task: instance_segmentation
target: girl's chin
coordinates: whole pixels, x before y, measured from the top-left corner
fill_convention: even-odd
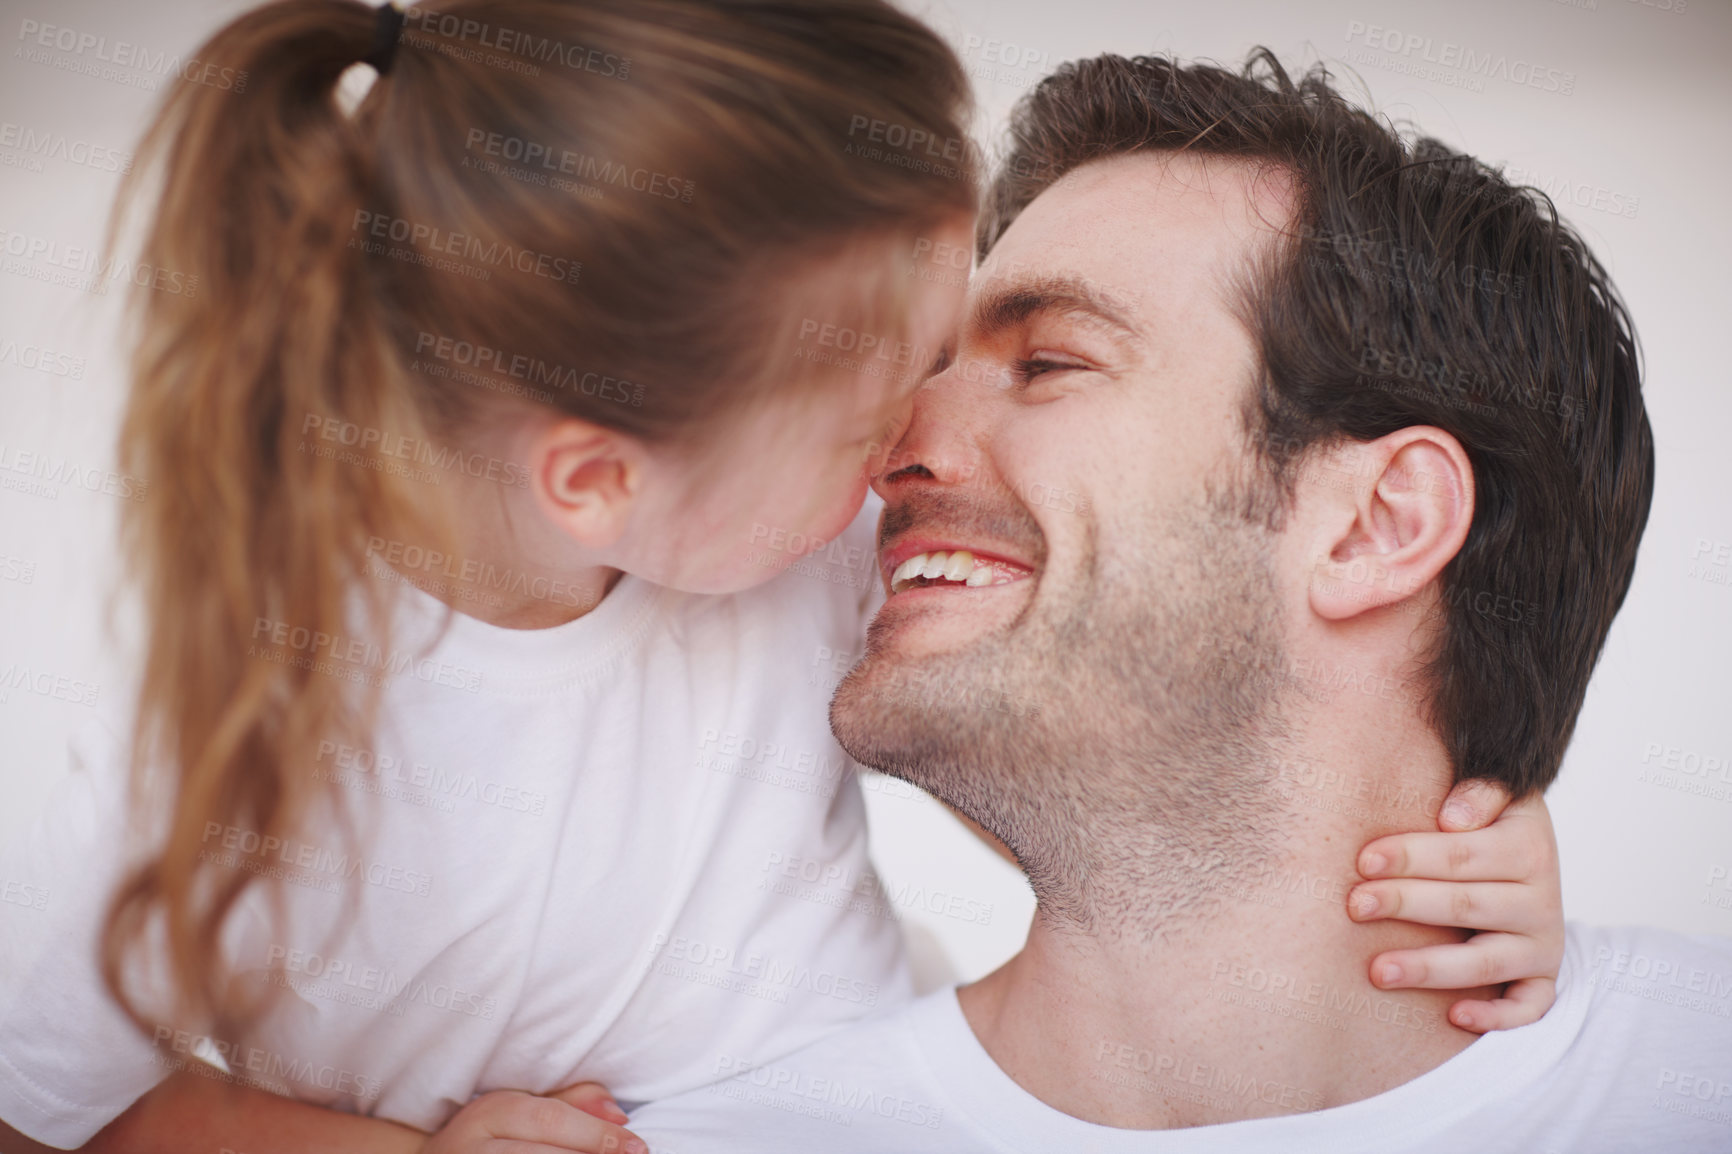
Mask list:
[[[681,592],[706,595],[723,595],[745,592],[773,580],[797,560],[795,556],[749,545],[739,556],[717,560],[715,564],[705,567],[694,567],[667,574],[661,580],[652,575],[642,575],[645,580]]]

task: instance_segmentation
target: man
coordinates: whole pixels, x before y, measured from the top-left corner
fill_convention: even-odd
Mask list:
[[[1405,922],[1356,925],[1306,880],[1352,877],[1355,848],[1461,778],[1489,777],[1531,794],[1554,777],[1610,623],[1627,590],[1652,491],[1653,453],[1629,320],[1602,268],[1546,208],[1437,142],[1408,143],[1340,99],[1317,72],[1296,84],[1264,53],[1243,73],[1108,56],[1060,68],[1016,112],[1012,152],[991,193],[969,318],[877,488],[886,501],[879,559],[892,593],[831,709],[834,731],[855,758],[926,788],[1003,840],[1031,878],[1039,909],[1025,949],[996,973],[777,1059],[724,1058],[714,1087],[643,1108],[631,1128],[669,1154],[709,1151],[1725,1150],[1732,1147],[1732,942],[1649,931],[1571,930],[1555,1008],[1535,1026],[1476,1039],[1447,1022],[1445,992],[1377,989],[1358,961],[1376,948],[1423,946],[1449,935]],[[1344,805],[1314,788],[1325,776],[1355,785]],[[1488,909],[1508,898],[1490,881],[1471,892]],[[1464,859],[1454,877],[1492,877]]]

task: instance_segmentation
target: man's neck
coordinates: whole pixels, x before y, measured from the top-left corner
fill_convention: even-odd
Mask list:
[[[1398,922],[1356,924],[1346,916],[1345,893],[1358,879],[1354,863],[1360,846],[1379,835],[1406,830],[1432,830],[1449,777],[1442,749],[1428,732],[1392,742],[1386,716],[1353,719],[1377,724],[1382,733],[1349,724],[1332,732],[1377,740],[1313,742],[1306,756],[1281,769],[1283,854],[1233,881],[1207,915],[1162,933],[1132,932],[1101,924],[1084,929],[1038,914],[1024,951],[994,974],[960,991],[961,1005],[975,1033],[994,1060],[1025,1089],[1066,1114],[1120,1128],[1178,1128],[1324,1108],[1376,1095],[1432,1069],[1470,1044],[1475,1036],[1449,1025],[1445,1012],[1463,991],[1384,991],[1370,984],[1367,963],[1380,951],[1462,940],[1464,933]],[[1167,893],[1146,893],[1150,909],[1172,904]]]

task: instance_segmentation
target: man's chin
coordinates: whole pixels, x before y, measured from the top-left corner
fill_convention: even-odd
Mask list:
[[[945,628],[919,618],[928,611],[910,607],[911,621],[874,623],[864,657],[839,684],[830,704],[831,729],[843,748],[858,762],[930,789],[932,776],[959,762],[965,751],[979,749],[988,729],[1000,745],[1020,722],[1008,705],[1026,695],[1007,691],[1004,675],[1019,664],[1000,630]]]

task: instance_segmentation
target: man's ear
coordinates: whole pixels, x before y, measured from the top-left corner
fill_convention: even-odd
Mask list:
[[[605,549],[615,544],[624,533],[643,483],[646,460],[643,446],[635,437],[574,418],[562,417],[552,422],[535,437],[530,452],[530,484],[541,511],[579,543],[591,549]]]
[[[1474,511],[1474,484],[1471,463],[1459,442],[1449,433],[1431,426],[1411,426],[1369,442],[1346,441],[1331,448],[1319,476],[1324,477],[1325,508],[1320,520],[1319,558],[1310,578],[1309,597],[1312,610],[1325,619],[1339,621],[1410,598],[1430,584],[1464,544]]]

